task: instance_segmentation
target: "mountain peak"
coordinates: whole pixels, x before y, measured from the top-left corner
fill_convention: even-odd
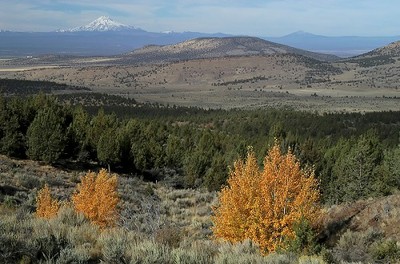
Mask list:
[[[100,16],[100,17],[95,20],[95,21],[98,20],[105,20],[108,21],[106,20],[114,21],[108,16]]]
[[[80,32],[84,31],[95,32],[118,31],[133,30],[136,28],[115,21],[109,17],[107,16],[101,16],[88,24],[84,26],[78,27],[72,29],[66,30],[61,30],[61,32]]]
[[[305,31],[299,30],[301,31],[297,31],[289,34],[283,37],[309,37],[318,36],[316,35]]]
[[[101,25],[99,26],[103,25],[108,26],[108,25],[117,26],[127,26],[115,21],[114,20],[107,16],[100,16],[100,17],[96,19],[89,24],[87,25],[92,25],[96,26]]]
[[[306,35],[311,34],[307,32],[302,30],[300,30],[292,33],[294,35]]]

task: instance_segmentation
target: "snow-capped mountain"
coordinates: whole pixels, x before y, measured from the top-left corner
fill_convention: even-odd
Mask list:
[[[193,32],[183,32],[181,33],[172,31],[168,34],[159,32],[151,32],[138,28],[117,22],[106,16],[102,16],[87,25],[69,29],[65,29],[48,32],[12,32],[6,33],[0,32],[0,56],[28,56],[46,54],[70,54],[82,56],[100,56],[115,55],[129,52],[135,49],[148,45],[164,45],[175,44],[190,39],[202,37],[222,37],[227,35],[219,33],[214,34]]]
[[[117,22],[106,16],[101,16],[87,25],[65,30],[59,30],[59,32],[97,32],[116,31],[139,30],[141,30],[131,26],[130,26]]]

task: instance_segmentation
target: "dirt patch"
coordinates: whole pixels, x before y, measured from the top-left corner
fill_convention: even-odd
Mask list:
[[[383,235],[386,239],[393,239],[398,242],[400,238],[400,194],[396,194],[385,197],[365,200],[361,200],[356,202],[334,206],[326,210],[322,222],[322,230],[325,230],[321,236],[322,240],[327,240],[327,244],[331,246],[335,245],[339,237],[347,230],[356,231],[363,231],[372,230]]]

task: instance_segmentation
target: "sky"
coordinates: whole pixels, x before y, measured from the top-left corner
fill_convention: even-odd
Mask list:
[[[227,34],[277,37],[289,34],[300,30],[316,34],[330,36],[389,36],[400,35],[400,0],[394,0],[197,0],[97,0],[93,1],[85,0],[74,1],[58,0],[0,0],[0,29],[18,31],[53,31],[59,29],[66,29],[85,25],[101,16],[108,16],[121,23],[141,28],[145,30],[154,32],[171,31],[192,31],[208,33],[222,32]]]

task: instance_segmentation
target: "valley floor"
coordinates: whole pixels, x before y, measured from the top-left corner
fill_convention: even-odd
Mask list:
[[[255,56],[202,59],[170,63],[146,64],[131,64],[127,58],[44,58],[36,60],[21,59],[10,61],[0,61],[0,78],[51,81],[64,84],[87,87],[96,92],[112,94],[132,98],[140,102],[145,102],[216,109],[286,107],[301,110],[324,112],[343,112],[400,111],[400,92],[398,88],[399,78],[396,72],[400,65],[400,60],[391,65],[365,66],[361,67],[355,62],[346,62],[324,63],[316,61],[308,61],[303,58],[289,55],[278,55],[276,56]]]

